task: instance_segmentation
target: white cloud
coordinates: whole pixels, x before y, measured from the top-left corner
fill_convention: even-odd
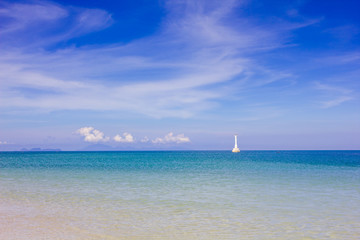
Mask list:
[[[171,132],[170,132],[162,138],[157,137],[156,139],[152,140],[152,143],[160,143],[164,144],[167,143],[185,143],[190,142],[190,140],[189,138],[184,136],[184,134],[181,134],[175,135]]]
[[[89,142],[106,142],[110,140],[110,138],[104,136],[104,133],[92,127],[84,127],[77,130],[76,133],[81,134],[79,135],[84,136],[84,141]]]
[[[0,141],[0,144],[7,144],[7,141]]]
[[[108,137],[104,136],[104,133],[92,127],[82,127],[76,131],[76,133],[82,135],[80,136],[84,136],[84,141],[89,142],[107,142],[111,139]],[[153,140],[151,140],[151,142],[155,144],[178,143],[186,143],[190,142],[190,138],[185,136],[186,135],[182,134],[175,135],[171,132],[162,137],[163,138],[158,137]],[[135,143],[135,138],[130,133],[126,132],[125,131],[122,135],[118,134],[116,135],[112,138],[115,142],[124,143]],[[150,140],[147,136],[144,136],[140,141],[141,143],[145,143],[150,142]]]
[[[140,140],[140,142],[145,143],[150,141],[148,137],[146,136]]]
[[[124,134],[123,132],[123,137],[118,134],[115,136],[114,136],[113,140],[117,142],[126,143],[131,143],[135,142],[134,137],[129,133],[125,132]]]

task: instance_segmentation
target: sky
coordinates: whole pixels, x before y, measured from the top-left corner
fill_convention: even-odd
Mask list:
[[[23,148],[59,148],[69,150],[231,150],[234,144],[234,134],[238,134],[238,145],[241,150],[360,150],[360,18],[358,1],[322,0],[271,1],[267,0],[203,0],[75,1],[58,1],[1,1],[0,7],[0,150],[19,150]]]

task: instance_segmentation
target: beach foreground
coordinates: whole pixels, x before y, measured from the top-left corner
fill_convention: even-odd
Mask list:
[[[261,239],[360,239],[360,151],[243,151],[238,154],[222,151],[196,151],[194,152],[85,152],[33,153],[0,153],[0,239]]]

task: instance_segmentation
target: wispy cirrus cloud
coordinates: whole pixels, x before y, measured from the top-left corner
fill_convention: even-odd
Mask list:
[[[342,86],[336,86],[328,84],[317,82],[315,82],[315,87],[316,89],[328,92],[334,92],[342,94],[349,94],[353,91],[350,89],[346,88]]]
[[[347,96],[339,96],[341,97],[337,97],[337,98],[326,101],[321,102],[322,106],[322,108],[329,108],[337,106],[345,102],[352,100],[354,98]]]
[[[337,39],[342,43],[348,42],[354,39],[360,32],[358,27],[354,25],[341,25],[339,26],[324,30],[324,32],[331,34],[333,37]]]
[[[5,2],[0,9],[0,18],[3,23],[0,29],[2,36],[1,41],[9,47],[14,47],[29,50],[29,47],[34,48],[40,48],[89,33],[103,29],[111,25],[113,21],[110,13],[100,9],[90,9],[75,7],[67,7],[53,2],[41,1],[36,1],[32,3],[9,3]]]
[[[7,34],[28,30],[33,27],[48,21],[55,21],[64,18],[68,16],[68,11],[62,7],[53,3],[43,2],[39,2],[34,4],[14,3],[7,3],[5,2],[0,9],[0,16],[4,23],[0,29],[0,33]]]
[[[321,101],[320,103],[322,108],[329,108],[337,106],[343,103],[355,99],[352,95],[353,90],[345,88],[341,86],[330,85],[328,84],[316,82],[315,84],[315,88],[323,92],[325,97],[329,100]]]
[[[356,65],[354,66],[359,66],[360,62],[360,51],[350,51],[338,53],[331,53],[331,55],[327,54],[326,56],[318,57],[320,58],[315,58],[315,61],[316,65],[322,64],[323,65],[334,65],[332,66],[340,65],[344,65],[348,64],[351,66]]]
[[[215,106],[224,98],[233,94],[232,83],[239,90],[245,91],[248,87],[259,87],[292,76],[283,72],[277,74],[272,70],[258,64],[250,55],[286,46],[288,34],[292,30],[312,23],[305,22],[296,24],[283,22],[274,26],[254,24],[248,19],[235,16],[234,9],[242,5],[239,1],[224,1],[220,4],[212,1],[170,1],[165,4],[168,12],[160,30],[155,35],[133,41],[127,44],[113,44],[109,46],[97,46],[60,48],[55,51],[28,51],[35,43],[44,48],[49,45],[108,27],[111,22],[111,14],[102,10],[67,7],[47,2],[31,4],[7,4],[1,12],[7,17],[13,19],[14,23],[5,24],[5,46],[9,44],[8,39],[21,36],[25,30],[29,33],[36,32],[33,27],[50,17],[46,15],[54,11],[51,21],[47,22],[48,26],[59,30],[55,34],[44,28],[41,41],[36,41],[16,50],[3,48],[3,54],[0,58],[0,79],[5,82],[0,99],[0,107],[14,107],[51,110],[113,110],[140,113],[156,118],[171,117],[187,118]],[[25,24],[25,20],[17,16],[28,8],[35,8],[42,12],[33,24]],[[229,21],[229,16],[236,19],[236,26],[233,20]],[[20,9],[10,14],[12,8]],[[32,95],[28,92],[38,92]],[[60,21],[65,18],[69,21]]]

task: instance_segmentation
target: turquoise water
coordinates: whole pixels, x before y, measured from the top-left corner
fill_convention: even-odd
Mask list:
[[[238,154],[224,151],[170,152],[28,152],[0,153],[0,239],[360,239],[360,151],[243,151]]]

